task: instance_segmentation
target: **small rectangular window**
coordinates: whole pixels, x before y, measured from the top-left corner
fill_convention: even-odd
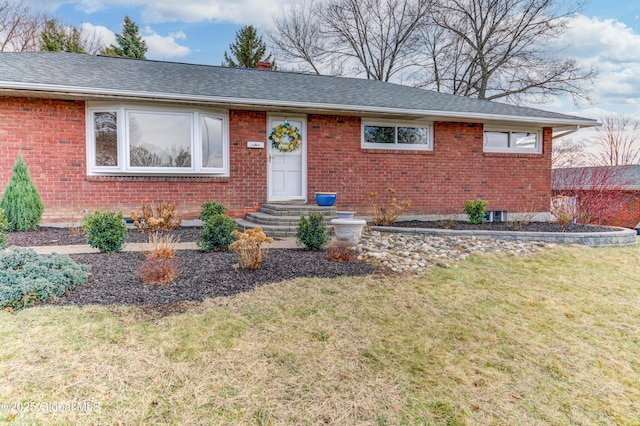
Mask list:
[[[363,120],[362,135],[362,148],[369,148],[392,149],[419,150],[431,150],[432,146],[431,125],[416,125],[413,123],[385,121],[376,122]]]
[[[368,143],[387,143],[391,144],[395,143],[395,127],[373,126],[365,126],[365,141]]]
[[[537,153],[541,152],[541,145],[538,131],[508,130],[484,130],[484,151],[491,152]]]
[[[484,132],[485,140],[485,146],[493,148],[509,148],[509,132]]]
[[[428,130],[424,128],[399,127],[397,136],[399,145],[400,144],[425,145],[429,143],[428,136]]]
[[[118,166],[118,145],[117,112],[94,112],[93,118],[94,122],[95,164],[99,167],[107,167]]]

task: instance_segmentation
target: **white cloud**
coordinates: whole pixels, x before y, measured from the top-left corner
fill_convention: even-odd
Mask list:
[[[154,32],[150,27],[146,27],[143,32],[144,35],[142,36],[148,47],[147,58],[150,59],[166,60],[167,59],[183,57],[189,55],[191,52],[190,48],[179,44],[176,40],[183,40],[187,38],[184,32],[180,31],[176,33],[172,33],[166,36],[162,36]]]
[[[187,46],[179,44],[177,40],[186,40],[186,34],[181,31],[164,36],[157,33],[148,26],[142,31],[142,37],[148,47],[147,58],[152,59],[163,60],[183,57],[191,54],[191,49]],[[82,33],[88,35],[95,34],[99,36],[104,46],[116,43],[116,37],[114,32],[103,26],[86,23],[82,23],[81,27]]]
[[[141,8],[141,15],[143,23],[159,23],[180,21],[189,23],[203,21],[229,22],[239,24],[253,24],[264,26],[271,24],[273,14],[280,11],[283,6],[283,0],[184,0],[180,1],[170,0],[52,0],[45,4],[47,9],[51,11],[56,9],[62,4],[67,3],[76,4],[79,9],[89,14],[105,10],[110,6],[135,7]],[[32,3],[42,3],[44,0],[27,0]]]
[[[94,25],[90,23],[82,23],[80,27],[82,34],[90,37],[95,34],[101,41],[104,46],[116,43],[115,33],[103,26],[99,25]]]
[[[566,54],[576,60],[585,67],[595,66],[598,71],[598,75],[592,86],[587,92],[594,104],[578,108],[567,99],[557,98],[549,107],[558,111],[595,118],[599,118],[606,114],[615,113],[640,116],[640,45],[640,35],[622,22],[611,19],[603,19],[581,15],[577,15],[568,22],[568,29],[558,42],[563,45],[568,46]]]

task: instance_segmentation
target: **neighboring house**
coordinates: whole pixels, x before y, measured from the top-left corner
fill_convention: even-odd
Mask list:
[[[413,213],[430,214],[460,213],[465,200],[480,198],[489,200],[489,210],[523,211],[523,199],[529,199],[526,210],[548,211],[551,188],[551,148],[553,136],[598,124],[594,120],[439,93],[377,81],[237,68],[232,68],[50,52],[14,53],[0,52],[0,188],[6,187],[15,158],[22,153],[45,204],[44,221],[66,221],[80,219],[83,210],[112,209],[128,211],[158,200],[176,204],[177,211],[187,218],[197,216],[202,203],[213,199],[229,207],[232,215],[239,216],[265,202],[313,202],[314,192],[330,191],[338,193],[337,207],[365,213],[369,204],[366,193],[394,188],[398,198],[411,200]],[[286,153],[274,148],[269,138],[275,126],[288,122],[300,137],[301,148]]]
[[[625,165],[621,166],[606,166],[566,168],[554,169],[552,175],[552,187],[554,195],[563,195],[575,197],[578,207],[589,218],[589,222],[599,224],[635,228],[640,221],[640,165]]]

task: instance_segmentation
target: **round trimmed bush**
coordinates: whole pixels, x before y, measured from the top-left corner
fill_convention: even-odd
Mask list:
[[[206,202],[201,205],[201,212],[199,218],[203,223],[207,221],[211,216],[224,214],[227,211],[226,207],[219,203],[215,202]]]
[[[227,251],[230,244],[234,242],[236,239],[232,234],[237,227],[236,221],[229,217],[223,214],[215,214],[208,217],[206,221],[203,222],[203,229],[197,242],[197,244],[202,250],[206,252],[222,250],[223,251]]]
[[[323,215],[319,213],[311,212],[308,219],[304,216],[301,216],[297,230],[297,241],[304,246],[306,250],[319,250],[323,248],[330,239],[330,236],[328,235]]]
[[[87,238],[88,244],[92,247],[97,248],[102,252],[119,252],[125,244],[127,229],[124,220],[123,214],[121,211],[117,213],[110,211],[97,211],[92,214],[86,215],[83,224],[83,229]]]

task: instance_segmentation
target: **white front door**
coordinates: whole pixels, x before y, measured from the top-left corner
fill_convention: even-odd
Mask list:
[[[269,201],[283,201],[306,202],[306,118],[293,117],[269,116],[267,133],[268,157],[268,195]],[[272,135],[276,141],[281,143],[280,148],[274,146],[274,142],[268,138]],[[293,141],[293,137],[299,137],[299,148]],[[278,125],[280,133],[274,133]]]

